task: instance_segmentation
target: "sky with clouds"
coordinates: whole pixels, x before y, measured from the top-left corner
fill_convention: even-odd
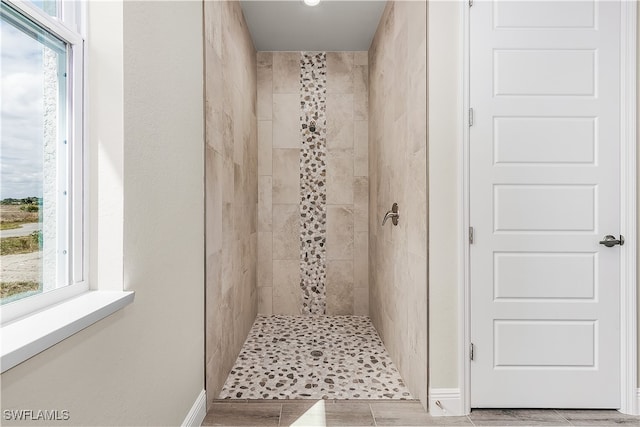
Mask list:
[[[33,196],[42,197],[44,116],[43,111],[43,70],[42,45],[5,21],[0,21],[0,115],[0,199],[9,198],[21,198]]]

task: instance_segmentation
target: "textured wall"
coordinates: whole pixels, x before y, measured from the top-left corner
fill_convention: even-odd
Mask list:
[[[637,83],[637,115],[636,128],[638,143],[637,147],[640,147],[640,30],[637,33],[637,51],[636,55],[638,75]],[[640,390],[640,262],[637,268],[637,280],[638,284],[637,293],[637,312],[638,352],[638,367],[637,378],[638,376],[636,387]],[[637,244],[640,242],[640,214],[638,214],[637,223],[638,221],[637,228],[636,251],[640,250],[640,245]],[[638,195],[637,202],[638,203],[637,212],[640,212],[640,172],[639,172],[636,178],[637,180]],[[640,170],[640,149],[637,152],[637,167]],[[640,23],[640,6],[637,11],[637,22]]]
[[[428,50],[429,60],[429,173],[430,177],[429,204],[429,235],[430,239],[429,264],[429,323],[430,357],[429,364],[431,388],[458,388],[457,368],[458,314],[458,256],[460,236],[457,224],[458,208],[458,186],[461,173],[458,169],[458,159],[461,154],[458,149],[463,127],[459,94],[462,89],[462,53],[459,49],[462,35],[461,8],[468,7],[462,2],[438,2],[429,2],[429,46]]]
[[[59,119],[60,86],[58,82],[58,54],[45,46],[42,50],[42,61],[44,70],[43,77],[44,118],[43,153],[42,206],[40,216],[42,235],[42,262],[41,269],[38,273],[43,293],[55,289],[58,284],[58,242],[57,237],[58,216],[66,216],[67,212],[58,202],[58,169],[57,164]],[[64,211],[58,213],[58,208]]]
[[[255,51],[238,1],[206,1],[204,5],[205,39],[205,86],[206,182],[205,186],[206,236],[206,376],[208,402],[216,398],[238,354],[256,315],[257,309],[256,275],[257,255],[257,167],[256,74]]]
[[[89,93],[88,118],[91,124],[89,141],[91,182],[100,194],[92,193],[91,223],[101,223],[110,201],[122,207],[122,192],[111,187],[124,190],[124,209],[119,216],[119,223],[124,225],[124,244],[105,247],[95,242],[110,237],[108,232],[89,235],[93,258],[90,266],[93,285],[122,287],[122,270],[117,262],[109,263],[110,255],[124,263],[125,288],[136,292],[135,302],[125,308],[70,337],[1,375],[2,409],[69,410],[70,421],[53,422],[33,421],[30,425],[105,426],[180,425],[204,386],[204,331],[203,284],[204,280],[203,169],[202,5],[195,2],[88,2]],[[96,263],[107,259],[103,269],[98,271]],[[114,278],[108,268],[121,273]],[[111,211],[109,221],[119,213]],[[104,175],[104,168],[114,168]],[[96,198],[106,204],[98,206]]]
[[[369,167],[371,184],[369,204],[370,218],[370,274],[371,286],[370,309],[371,317],[385,345],[414,396],[426,406],[427,400],[427,173],[426,114],[426,2],[388,2],[369,52],[370,81],[369,138]],[[395,228],[390,221],[382,228],[380,221],[395,201],[399,204],[400,221]]]
[[[303,297],[304,277],[310,263],[304,260],[308,250],[300,238],[306,224],[311,225],[310,216],[302,217],[301,200],[307,200],[306,174],[312,173],[303,159],[309,147],[301,125],[301,115],[308,122],[309,114],[302,111],[301,52],[259,52],[257,56],[258,82],[259,200],[258,227],[258,266],[259,312],[263,314],[301,314],[305,312]],[[323,184],[313,194],[322,196],[326,218],[325,230],[326,248],[317,248],[322,254],[326,279],[326,314],[368,314],[368,170],[367,137],[368,69],[366,52],[327,52],[323,70],[327,72],[315,84],[323,84],[326,77],[326,89],[322,97],[326,103],[326,128],[318,131],[326,137],[315,154],[322,157],[317,166],[325,169],[325,175],[313,179]],[[321,53],[316,60],[322,62]],[[317,126],[324,127],[320,120]]]

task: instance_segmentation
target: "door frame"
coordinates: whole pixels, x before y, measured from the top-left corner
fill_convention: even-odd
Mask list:
[[[621,163],[620,167],[621,191],[621,211],[620,233],[625,236],[628,243],[621,247],[620,275],[621,281],[620,303],[621,361],[621,399],[619,411],[626,414],[640,415],[640,384],[636,384],[638,375],[637,286],[637,180],[638,176],[636,144],[637,80],[637,51],[638,9],[636,1],[621,0],[621,91],[620,95],[621,121]],[[458,189],[458,220],[460,240],[458,256],[458,356],[458,385],[460,392],[460,406],[466,414],[470,413],[471,405],[470,316],[471,311],[470,290],[470,245],[468,235],[470,224],[470,196],[469,121],[470,95],[470,9],[473,3],[469,0],[461,9],[463,32],[460,49],[462,53],[462,84],[459,93],[459,104],[462,108],[461,122],[463,127],[458,143],[459,152],[458,169],[461,173]]]

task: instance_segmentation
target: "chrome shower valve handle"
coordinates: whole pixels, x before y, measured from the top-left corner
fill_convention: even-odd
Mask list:
[[[382,222],[382,226],[384,226],[387,220],[390,218],[394,226],[398,225],[399,216],[398,209],[398,205],[397,203],[393,203],[391,211],[387,211],[384,217]]]

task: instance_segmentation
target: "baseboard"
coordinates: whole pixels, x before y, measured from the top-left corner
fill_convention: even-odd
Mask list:
[[[440,388],[442,389],[431,389],[429,395],[429,413],[433,416],[459,416],[466,415],[462,406],[462,397],[459,389]]]
[[[206,415],[206,393],[204,388],[200,393],[196,399],[187,415],[184,420],[182,424],[183,427],[200,427]]]
[[[619,410],[622,414],[636,416],[640,415],[640,388],[639,388],[632,392],[632,399],[628,400],[623,397],[623,405]]]

